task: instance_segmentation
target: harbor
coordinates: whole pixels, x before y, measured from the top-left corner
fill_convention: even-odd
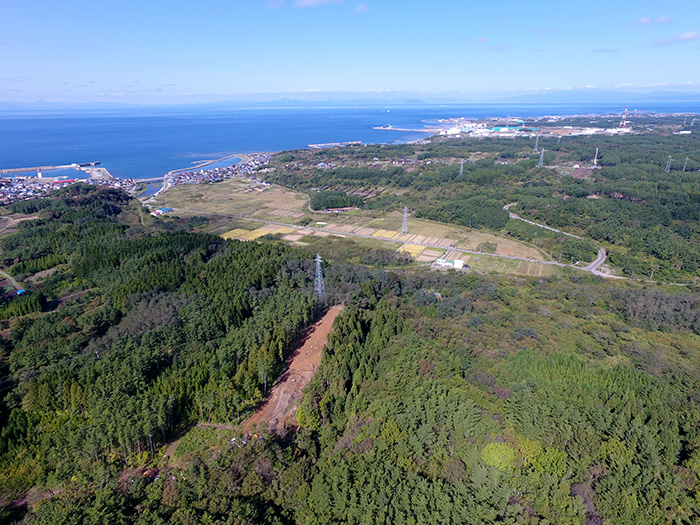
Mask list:
[[[85,163],[75,163],[67,165],[12,168],[0,169],[0,203],[5,204],[11,203],[16,201],[44,197],[54,190],[66,187],[79,182],[110,187],[134,193],[140,189],[142,185],[132,179],[118,179],[113,177],[107,169],[99,166],[100,161]]]

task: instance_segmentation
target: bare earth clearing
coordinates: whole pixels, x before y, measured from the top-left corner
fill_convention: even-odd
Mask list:
[[[322,356],[322,351],[332,327],[333,322],[342,310],[342,306],[334,306],[318,321],[310,328],[302,341],[302,345],[293,354],[286,372],[279,379],[273,388],[265,404],[250,418],[244,424],[244,431],[248,431],[255,425],[269,421],[269,429],[273,431],[284,426],[296,423],[294,417],[297,401],[300,397],[303,389],[313,376]]]
[[[250,418],[243,423],[243,432],[249,432],[254,425],[268,421],[271,432],[285,425],[295,424],[294,414],[297,400],[301,397],[302,389],[313,376],[322,356],[322,351],[335,319],[343,309],[342,304],[333,307],[318,321],[308,329],[301,341],[301,346],[297,348],[288,361],[287,369],[276,383],[266,401]],[[215,429],[234,430],[238,425],[219,423],[207,423],[201,422],[196,426]],[[168,445],[164,455],[172,458],[176,449],[182,438],[180,437]]]

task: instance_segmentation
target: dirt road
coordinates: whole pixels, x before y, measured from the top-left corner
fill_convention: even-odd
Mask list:
[[[294,414],[303,389],[313,376],[321,359],[322,351],[332,327],[333,322],[342,310],[342,306],[334,306],[318,321],[308,330],[302,341],[302,345],[292,354],[287,370],[277,381],[264,405],[244,423],[244,431],[248,431],[256,424],[268,422],[270,430],[273,431],[286,425],[295,424]]]

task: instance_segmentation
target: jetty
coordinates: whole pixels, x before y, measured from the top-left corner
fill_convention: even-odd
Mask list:
[[[85,163],[73,163],[68,165],[48,166],[29,167],[19,168],[8,168],[0,169],[0,174],[19,173],[30,172],[34,171],[38,172],[43,171],[48,171],[56,169],[68,169],[72,168],[78,170],[93,167],[100,165],[100,160],[95,162]]]
[[[371,129],[384,130],[404,132],[410,132],[431,133],[440,133],[445,128],[428,128],[416,129],[398,128],[394,127],[389,124],[382,126],[376,126]]]
[[[308,146],[309,148],[318,149],[336,147],[347,146],[360,145],[363,143],[360,141],[350,141],[346,142],[334,142],[330,143],[310,144]]]

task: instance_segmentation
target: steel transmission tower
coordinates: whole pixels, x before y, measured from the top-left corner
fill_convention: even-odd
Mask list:
[[[544,154],[545,150],[543,149],[542,148],[538,164],[538,167],[543,167]]]
[[[537,153],[538,151],[539,135],[537,135],[536,138],[536,140],[534,148],[533,153]]]
[[[670,155],[669,154],[665,169],[666,172],[670,172],[672,161],[672,156]]]
[[[619,128],[625,128],[627,123],[626,121],[628,109],[628,106],[626,106],[625,110],[622,116],[621,121],[619,125]]]
[[[408,208],[406,207],[405,206],[404,211],[402,226],[402,234],[408,234]]]
[[[459,174],[461,177],[464,173],[464,160],[462,160],[460,165],[460,169]]]
[[[321,265],[322,260],[320,254],[317,253],[316,262],[315,279],[314,288],[314,292],[317,296],[322,297],[326,294],[325,286],[324,281]]]

